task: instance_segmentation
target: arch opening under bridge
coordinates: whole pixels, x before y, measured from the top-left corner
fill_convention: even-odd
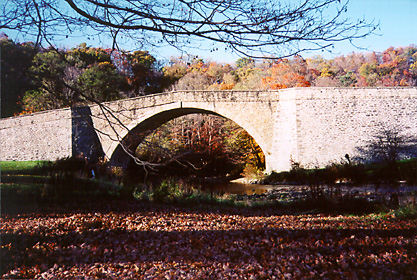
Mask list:
[[[127,134],[123,138],[122,143],[117,146],[110,158],[110,164],[113,166],[127,167],[133,160],[129,154],[133,155],[137,148],[148,135],[163,125],[170,121],[186,115],[196,114],[211,115],[230,120],[247,132],[259,146],[263,153],[263,151],[256,138],[253,137],[248,129],[238,123],[240,120],[234,120],[218,113],[204,109],[196,108],[178,108],[159,112],[143,120],[138,120],[136,126],[129,130]],[[126,152],[126,148],[128,149],[129,153]]]

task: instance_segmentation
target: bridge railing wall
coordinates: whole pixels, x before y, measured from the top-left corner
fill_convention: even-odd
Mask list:
[[[1,140],[0,149],[0,159],[3,161],[19,161],[42,160],[54,160],[65,157],[70,156],[72,152],[72,122],[71,111],[69,108],[59,110],[47,111],[23,116],[4,119],[0,121],[0,136]]]

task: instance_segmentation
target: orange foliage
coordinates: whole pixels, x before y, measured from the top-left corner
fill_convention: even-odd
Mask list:
[[[220,90],[230,90],[234,88],[235,86],[235,84],[234,83],[228,84],[227,84],[223,82],[220,84]]]
[[[270,70],[271,75],[262,79],[262,84],[263,86],[273,90],[294,87],[307,87],[311,86],[310,82],[302,75],[293,70],[291,66],[285,63],[279,63],[273,65]]]
[[[30,110],[24,110],[18,113],[16,113],[14,114],[15,118],[17,116],[21,116],[31,114],[32,114],[36,111]]]
[[[409,86],[408,82],[404,79],[401,79],[400,83],[398,84],[401,86]]]
[[[265,77],[267,78],[262,78],[262,85],[274,90],[279,89],[287,88],[287,86],[283,84],[279,83],[275,83],[273,77]]]

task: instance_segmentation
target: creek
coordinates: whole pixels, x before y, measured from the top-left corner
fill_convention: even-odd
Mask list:
[[[310,188],[306,185],[267,185],[224,182],[226,183],[206,183],[200,186],[202,190],[220,194],[229,194],[261,198],[274,198],[279,197],[289,199],[305,198],[309,196]],[[401,202],[412,201],[417,199],[417,186],[409,186],[404,184],[396,186],[386,185],[380,186],[375,194],[375,186],[370,184],[367,185],[355,186],[344,184],[334,188],[330,188],[326,186],[322,186],[323,193],[327,195],[346,195],[348,194],[355,197],[366,197],[368,200],[383,199],[389,200],[392,194],[396,193],[399,197]]]

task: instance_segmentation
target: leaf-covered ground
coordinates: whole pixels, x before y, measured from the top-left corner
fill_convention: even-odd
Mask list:
[[[285,215],[264,211],[212,209],[192,209],[134,204],[115,207],[106,210],[100,209],[84,211],[69,210],[50,213],[25,214],[1,217],[1,278],[72,279],[119,279],[128,278],[151,279],[417,279],[417,243],[416,220],[399,220],[392,216],[369,215],[365,216],[332,216],[320,214],[310,215]]]

